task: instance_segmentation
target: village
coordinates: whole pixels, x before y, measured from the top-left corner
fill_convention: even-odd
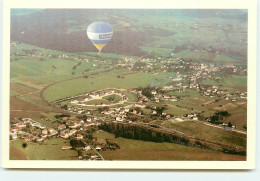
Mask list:
[[[221,85],[223,77],[236,75],[247,74],[247,67],[230,63],[219,63],[194,61],[178,57],[173,53],[168,57],[142,57],[136,58],[124,56],[123,58],[117,58],[112,61],[95,57],[89,58],[82,56],[75,56],[67,54],[50,54],[42,52],[38,50],[23,50],[25,51],[10,53],[15,57],[26,56],[38,58],[40,62],[47,58],[60,58],[80,62],[72,67],[73,70],[83,62],[89,63],[92,67],[97,68],[102,65],[114,69],[125,69],[129,71],[147,73],[154,77],[160,74],[166,74],[167,83],[163,86],[134,87],[129,89],[111,87],[84,93],[84,94],[57,100],[50,103],[54,106],[60,108],[69,114],[76,115],[84,115],[85,119],[67,119],[61,124],[54,128],[48,127],[30,118],[22,118],[14,124],[10,125],[10,141],[21,139],[27,142],[31,142],[41,144],[49,139],[56,138],[61,138],[66,140],[70,140],[70,144],[63,145],[60,149],[65,151],[73,149],[79,151],[78,159],[85,160],[103,160],[101,151],[121,149],[116,143],[108,140],[93,138],[92,133],[98,130],[100,125],[105,122],[129,124],[144,124],[153,127],[161,126],[158,122],[163,122],[178,123],[188,121],[194,121],[203,122],[205,125],[229,131],[239,132],[246,135],[245,132],[236,130],[235,125],[214,121],[209,117],[206,119],[202,119],[199,112],[195,110],[187,108],[190,112],[179,116],[166,111],[165,103],[175,103],[182,100],[182,96],[177,96],[188,91],[194,91],[200,95],[212,99],[209,102],[204,104],[205,107],[212,103],[224,100],[234,104],[247,100],[247,91],[241,89],[233,90],[228,90],[225,86]],[[213,81],[213,84],[205,84],[204,81]],[[129,95],[136,97],[136,100],[129,99]],[[10,45],[14,48],[18,44],[14,42]],[[176,109],[185,109],[180,106],[175,105]],[[196,51],[206,51],[204,50],[193,50]],[[224,113],[220,111],[216,113]]]
[[[60,149],[64,150],[68,150],[73,149],[77,150],[79,154],[79,159],[90,160],[103,160],[103,158],[99,152],[99,151],[104,150],[110,150],[119,149],[119,146],[111,140],[98,139],[92,137],[91,131],[93,132],[101,122],[95,119],[87,119],[86,121],[80,120],[71,120],[66,124],[62,124],[58,125],[57,129],[50,128],[30,118],[22,118],[20,122],[11,125],[9,133],[11,142],[18,139],[22,139],[26,142],[31,142],[40,144],[40,145],[52,138],[62,138],[70,141],[70,145],[63,145]]]

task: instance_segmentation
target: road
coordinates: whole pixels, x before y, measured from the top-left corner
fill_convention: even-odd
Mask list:
[[[99,155],[102,160],[104,160],[103,156],[91,145],[89,145],[93,150],[94,151]]]
[[[213,124],[208,123],[204,122],[203,122],[205,125],[210,126],[215,128],[224,129],[224,127],[215,125]],[[246,132],[234,129],[231,129],[233,130],[229,130],[231,131],[239,133],[244,134],[246,135],[247,133]],[[197,121],[200,122],[202,121]]]
[[[99,155],[99,157],[103,160],[105,160],[101,154],[93,147],[95,146],[89,145],[92,150],[98,155]],[[88,145],[85,141],[81,141],[86,145]]]

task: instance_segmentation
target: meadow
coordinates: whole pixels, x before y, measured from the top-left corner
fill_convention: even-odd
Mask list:
[[[193,147],[189,147],[171,143],[157,143],[146,141],[135,140],[131,139],[127,139],[119,137],[115,138],[116,137],[112,134],[99,130],[92,135],[95,137],[105,139],[109,139],[117,143],[120,147],[120,149],[113,151],[101,151],[101,155],[107,160],[245,160],[245,156],[230,155],[218,152],[197,148]]]
[[[22,152],[31,160],[76,160],[78,159],[78,155],[77,151],[73,150],[62,150],[61,147],[69,145],[69,140],[66,140],[62,138],[50,138],[52,139],[46,141],[42,144],[40,145],[37,143],[30,142],[26,142],[26,147],[23,147],[24,141],[22,140],[16,140],[12,142],[11,141],[10,147],[12,147]],[[17,152],[13,151],[11,151],[10,155],[10,159],[15,159],[17,155],[15,153]]]
[[[140,72],[140,73],[124,75],[124,78],[119,78],[117,77],[124,73],[121,71],[115,71],[107,73],[92,76],[89,78],[80,78],[61,82],[50,87],[46,90],[44,95],[47,100],[51,102],[52,101],[63,98],[78,95],[80,94],[102,89],[107,88],[122,88],[127,89],[141,87],[148,85],[153,81],[152,77],[148,74]],[[77,87],[77,89],[74,88]],[[140,81],[135,81],[138,80]]]
[[[175,129],[179,131],[185,132],[187,134],[201,139],[205,139],[205,140],[232,146],[235,146],[246,149],[246,135],[240,134],[241,133],[236,133],[222,129],[211,127],[206,125],[202,122],[194,121],[184,121],[186,122],[174,123],[168,122],[164,124],[164,126],[170,128]]]

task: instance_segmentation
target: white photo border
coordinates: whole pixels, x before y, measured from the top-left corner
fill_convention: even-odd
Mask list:
[[[4,0],[3,5],[3,29],[2,82],[2,167],[7,168],[53,168],[62,169],[66,168],[75,169],[255,169],[256,120],[256,56],[257,52],[256,50],[257,38],[256,34],[257,30],[256,22],[257,12],[257,0],[251,0],[184,0],[186,1],[172,0],[159,1],[153,0],[144,0],[140,1],[134,0],[126,0],[122,1],[118,0],[91,0],[36,0],[25,0],[21,1],[17,0]],[[24,161],[20,160],[9,160],[9,135],[10,101],[10,42],[10,8],[67,8],[71,9],[98,8],[108,8],[117,9],[121,8],[128,9],[248,9],[248,84],[247,123],[247,161],[94,161],[90,162],[74,161],[28,160]]]

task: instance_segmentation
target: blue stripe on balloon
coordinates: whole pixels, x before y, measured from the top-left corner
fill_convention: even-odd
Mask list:
[[[97,44],[105,44],[110,40],[91,40],[92,43]]]
[[[99,33],[103,33],[112,32],[113,30],[111,26],[107,23],[103,22],[96,22],[91,24],[90,24],[87,29],[87,32]]]

